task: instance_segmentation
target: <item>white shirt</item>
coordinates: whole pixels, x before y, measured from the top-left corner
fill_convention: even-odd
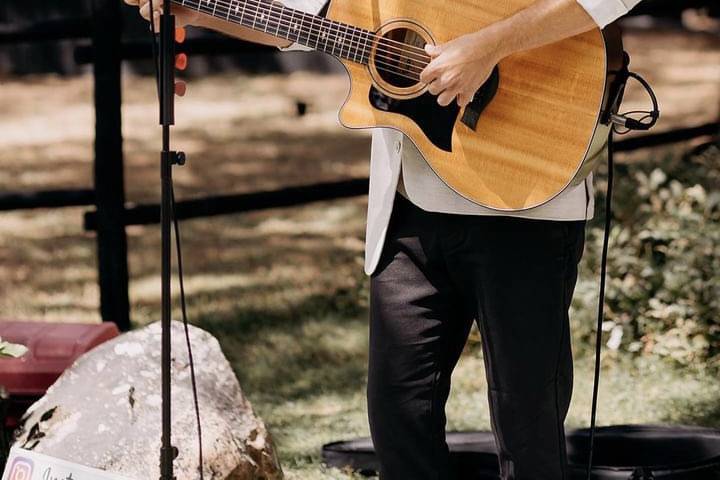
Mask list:
[[[642,0],[576,0],[582,6],[598,25],[601,29],[614,21],[628,13],[632,8],[638,4]]]

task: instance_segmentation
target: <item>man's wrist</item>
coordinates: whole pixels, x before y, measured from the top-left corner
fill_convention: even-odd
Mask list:
[[[499,21],[484,28],[475,33],[476,53],[483,58],[491,57],[497,62],[517,51],[514,47],[513,33],[503,23],[503,21]]]

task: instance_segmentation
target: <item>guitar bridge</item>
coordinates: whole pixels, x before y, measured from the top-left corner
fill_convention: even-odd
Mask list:
[[[470,103],[465,107],[461,122],[473,130],[476,130],[478,122],[482,113],[495,96],[499,86],[499,69],[496,65],[487,81],[476,91],[474,96]]]

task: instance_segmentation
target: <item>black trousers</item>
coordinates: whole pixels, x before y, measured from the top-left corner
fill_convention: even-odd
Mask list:
[[[546,221],[507,217],[451,215],[423,211],[398,194],[380,265],[371,277],[370,357],[367,395],[371,434],[381,465],[380,480],[435,480],[451,478],[445,432],[445,404],[450,391],[451,375],[462,351],[473,321],[477,321],[482,337],[492,427],[499,452],[501,478],[519,480],[560,480],[568,478],[563,425],[571,399],[573,371],[568,312],[577,277],[577,268],[584,246],[584,221]]]

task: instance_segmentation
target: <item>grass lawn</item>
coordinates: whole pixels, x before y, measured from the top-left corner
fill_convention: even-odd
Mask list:
[[[368,435],[364,393],[365,379],[367,322],[364,315],[347,315],[340,310],[322,315],[295,313],[289,309],[282,315],[271,314],[248,330],[239,321],[203,322],[199,324],[218,334],[256,408],[267,422],[279,446],[284,469],[290,479],[345,479],[353,476],[319,465],[320,446],[326,442]],[[697,371],[682,371],[657,360],[627,361],[607,362],[602,372],[598,425],[629,423],[680,423],[720,427],[720,387],[715,376]],[[472,337],[454,375],[454,385],[448,408],[449,429],[489,429],[485,379],[477,331]],[[577,346],[575,390],[567,427],[588,426],[591,401],[593,360],[588,346]],[[322,309],[331,310],[344,302],[343,298],[326,297]]]
[[[320,447],[326,442],[368,435],[365,402],[367,331],[367,282],[360,268],[363,200],[345,200],[304,208],[186,222],[183,227],[189,309],[192,322],[216,335],[239,376],[243,388],[275,438],[288,479],[344,479],[353,477],[320,465]],[[631,359],[606,357],[602,373],[598,424],[670,422],[720,427],[720,384],[712,374],[698,369],[684,371],[654,358]],[[40,269],[32,281],[47,291],[36,302],[44,302],[46,317],[74,319],[87,311],[77,305],[78,292],[92,291],[92,238],[78,238],[48,256],[46,269]],[[453,391],[448,406],[449,429],[489,429],[489,423],[482,355],[477,330],[473,330],[454,377]],[[134,274],[131,293],[135,321],[141,325],[157,319],[159,296],[157,269],[157,229],[153,227],[134,228],[131,240],[131,269]],[[588,426],[592,391],[592,345],[576,343],[575,389],[567,427]],[[55,236],[40,235],[35,240],[25,231],[22,240],[29,257],[37,258]],[[86,273],[70,266],[79,256],[88,264]],[[1,238],[15,235],[6,230]],[[222,231],[222,239],[211,233]]]

